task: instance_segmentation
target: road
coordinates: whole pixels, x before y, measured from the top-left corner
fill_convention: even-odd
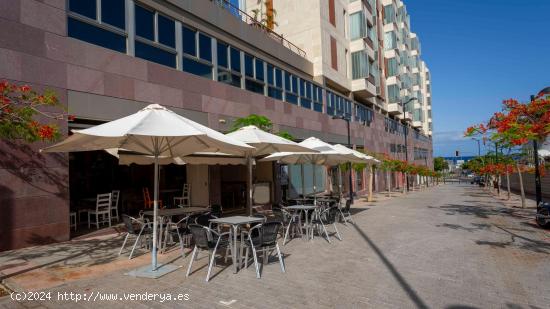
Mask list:
[[[6,298],[0,300],[0,307],[16,308],[33,305],[93,308],[106,305],[113,307],[172,307],[184,305],[194,308],[228,307],[235,308],[442,308],[550,308],[550,231],[537,228],[532,220],[534,211],[507,207],[481,189],[467,184],[446,184],[433,188],[371,203],[362,202],[354,208],[355,225],[338,225],[344,241],[333,238],[331,245],[319,237],[310,243],[296,238],[281,249],[285,255],[286,273],[282,274],[275,259],[264,268],[262,279],[256,279],[253,267],[233,275],[230,265],[216,268],[210,283],[204,282],[206,258],[199,260],[191,277],[185,278],[185,271],[189,258],[178,258],[174,263],[185,267],[156,281],[125,276],[122,268],[106,275],[73,281],[45,290],[50,292],[109,293],[188,293],[189,301],[168,302],[150,301],[89,302],[51,301],[16,303]],[[119,250],[115,244],[113,251]]]

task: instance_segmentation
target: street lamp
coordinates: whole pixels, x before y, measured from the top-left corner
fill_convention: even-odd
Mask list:
[[[478,147],[478,157],[481,157],[480,144],[480,139],[476,138],[473,138],[471,139],[477,141]]]
[[[405,152],[405,160],[408,164],[408,147],[407,142],[408,130],[408,126],[409,125],[405,124],[404,128],[404,132]],[[416,97],[412,97],[405,102],[402,102],[401,104],[404,110],[403,109],[403,113],[405,113],[405,107],[411,102],[418,99]],[[406,180],[407,192],[410,189],[408,176],[407,174]]]
[[[346,121],[347,127],[348,147],[348,148],[352,149],[351,140],[350,127],[351,117],[346,116],[343,114],[341,115],[335,115],[331,118],[334,119],[338,119]],[[353,195],[352,174],[352,166],[350,161],[349,164],[349,186],[350,198],[352,205],[353,203]]]
[[[538,141],[534,139],[533,143],[535,170],[536,202],[537,206],[542,200],[541,187],[541,183],[539,167],[538,145]],[[550,95],[550,87],[547,87],[543,89],[538,93],[538,96],[549,95]],[[531,95],[531,101],[535,101],[535,95]]]

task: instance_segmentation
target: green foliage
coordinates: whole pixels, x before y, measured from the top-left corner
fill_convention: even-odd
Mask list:
[[[434,159],[434,170],[436,171],[440,171],[447,170],[449,167],[448,162],[442,157],[437,157],[435,158]]]
[[[250,114],[249,116],[236,119],[231,127],[230,132],[236,131],[240,128],[251,125],[255,126],[264,131],[272,133],[273,129],[273,124],[271,120],[267,117],[262,115]],[[292,141],[294,138],[291,134],[286,131],[280,131],[274,134],[279,136]]]

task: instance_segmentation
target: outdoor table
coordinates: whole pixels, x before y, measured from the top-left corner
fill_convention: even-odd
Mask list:
[[[308,214],[309,210],[314,210],[318,208],[318,206],[314,205],[292,205],[294,206],[289,206],[285,207],[285,209],[297,211],[303,211],[305,212],[306,224],[306,236],[308,240],[309,238],[309,216]]]
[[[314,200],[313,198],[309,198],[305,197],[307,198],[292,198],[288,200],[299,202],[297,203],[301,202],[301,203],[309,201]]]
[[[158,220],[162,223],[163,219],[169,217],[180,215],[186,215],[206,212],[210,209],[203,207],[184,207],[186,208],[165,209],[161,209],[157,210]],[[159,238],[158,243],[162,245],[162,224],[158,225],[161,230],[159,234]],[[143,215],[150,216],[154,215],[154,210],[143,211]],[[159,251],[163,252],[164,248],[161,248]],[[168,230],[168,226],[166,226],[166,233]],[[164,237],[168,237],[167,233]]]
[[[233,238],[232,243],[232,260],[234,267],[234,273],[237,273],[238,269],[237,263],[238,259],[237,255],[239,251],[237,251],[237,233],[239,226],[246,224],[254,223],[258,222],[262,222],[265,220],[262,218],[246,216],[233,216],[229,217],[211,219],[210,222],[219,224],[224,224],[231,225],[232,237]]]

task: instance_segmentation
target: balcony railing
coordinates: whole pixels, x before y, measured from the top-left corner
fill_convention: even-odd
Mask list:
[[[248,14],[232,4],[227,0],[210,0],[216,4],[231,13],[236,18],[253,27],[255,27],[264,32],[269,37],[278,42],[295,53],[303,57],[306,57],[306,53],[305,51],[286,39],[281,35],[277,33],[265,26]]]

